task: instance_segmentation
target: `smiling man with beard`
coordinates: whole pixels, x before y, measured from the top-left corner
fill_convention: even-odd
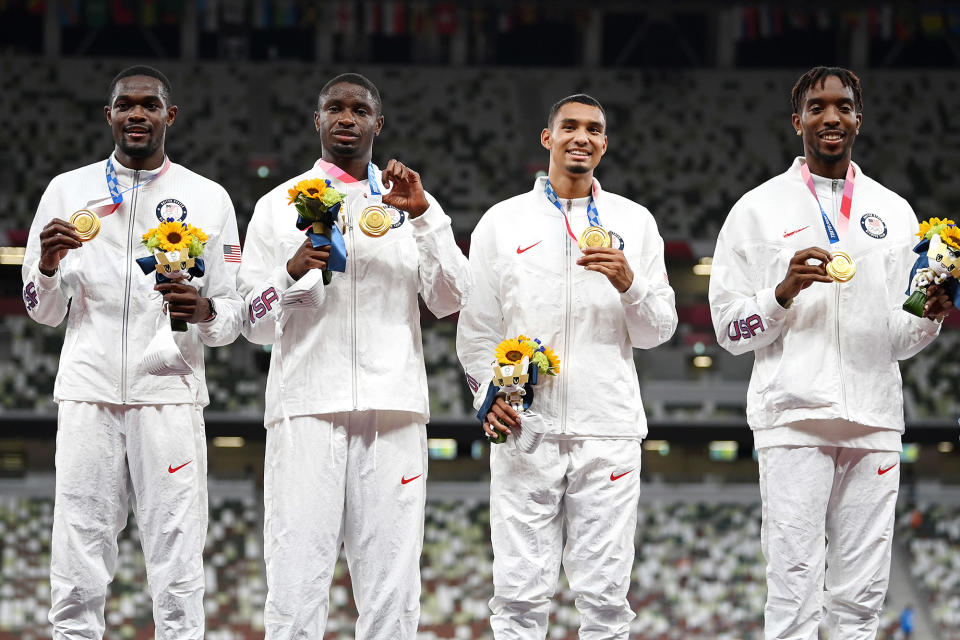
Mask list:
[[[869,178],[852,160],[852,149],[863,119],[860,80],[848,69],[816,66],[798,80],[792,92],[792,125],[805,150],[787,171],[744,195],[731,211],[719,235],[713,261],[709,297],[718,342],[732,354],[754,353],[755,361],[747,398],[747,419],[758,451],[762,512],[761,542],[767,565],[766,639],[814,640],[824,610],[831,638],[862,640],[875,638],[887,586],[900,467],[901,435],[904,428],[902,390],[898,361],[916,354],[938,335],[942,318],[953,308],[945,292],[932,290],[923,319],[902,310],[919,222],[906,200]]]
[[[418,174],[393,158],[382,171],[372,162],[373,144],[384,123],[379,92],[369,79],[353,73],[336,76],[321,89],[313,123],[320,139],[321,157],[309,171],[278,186],[258,201],[248,231],[238,285],[250,308],[244,334],[253,342],[273,345],[266,392],[265,527],[264,549],[268,590],[265,612],[266,640],[323,639],[328,614],[330,585],[340,548],[344,548],[359,614],[356,639],[413,640],[418,622],[427,461],[425,424],[430,418],[417,293],[437,318],[459,311],[470,290],[469,263],[454,241],[450,220],[433,197],[424,191]],[[343,270],[322,276],[336,255],[329,245],[316,248],[297,225],[298,213],[288,194],[292,186],[314,178],[345,194],[336,220],[346,251]],[[383,223],[377,226],[369,223],[371,211]]]
[[[475,288],[458,321],[457,350],[480,413],[485,409],[495,349],[502,340],[523,334],[553,349],[560,360],[559,376],[541,376],[530,410],[542,417],[545,434],[538,448],[528,453],[515,446],[520,430],[533,427],[533,414],[519,415],[499,396],[484,416],[483,428],[488,437],[509,436],[491,449],[491,531],[494,554],[491,628],[497,640],[541,640],[546,637],[551,603],[562,562],[581,617],[579,637],[584,640],[626,640],[633,614],[627,598],[633,561],[640,482],[641,442],[647,431],[632,349],[653,348],[670,339],[677,325],[673,291],[667,282],[663,243],[652,215],[645,207],[601,188],[593,173],[607,149],[606,116],[598,100],[581,93],[558,101],[551,109],[539,141],[549,153],[548,176],[537,178],[531,191],[498,203],[485,213],[472,234],[470,256]]]
[[[117,536],[126,524],[132,498],[142,542],[158,639],[200,640],[204,633],[202,553],[207,529],[206,452],[202,407],[208,404],[203,365],[203,347],[230,344],[240,333],[244,308],[235,288],[237,263],[226,259],[224,247],[239,248],[236,220],[230,199],[223,187],[170,161],[165,154],[165,134],[178,115],[167,77],[149,66],[126,68],[113,80],[104,112],[116,146],[110,158],[54,177],[43,195],[30,231],[23,266],[23,297],[30,317],[53,327],[68,319],[54,394],[59,405],[56,462],[56,493],[51,550],[51,619],[54,640],[103,637],[104,605],[118,555]],[[134,259],[151,254],[141,242],[143,234],[166,219],[190,224],[206,232],[205,275],[190,282],[155,284],[154,276],[144,276]],[[178,351],[190,374],[154,376],[140,369],[142,354],[168,318],[161,314],[165,302],[171,317],[189,322],[189,329],[175,338]],[[89,210],[87,225],[66,220],[77,210]]]

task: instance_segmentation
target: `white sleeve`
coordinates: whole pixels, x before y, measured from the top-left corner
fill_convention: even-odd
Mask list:
[[[762,348],[774,342],[781,334],[787,312],[776,300],[774,287],[758,288],[751,274],[742,244],[738,240],[734,226],[735,213],[731,212],[719,235],[713,258],[709,287],[709,303],[716,336],[719,344],[730,353],[737,355]]]
[[[419,290],[427,307],[439,318],[454,313],[462,308],[469,296],[471,288],[471,270],[469,262],[455,242],[450,219],[443,211],[439,204],[430,194],[426,194],[431,206],[419,217],[410,220],[418,252],[420,285]]]
[[[506,324],[502,313],[499,292],[500,288],[495,275],[492,259],[494,238],[487,231],[490,225],[481,220],[471,237],[469,264],[473,279],[473,285],[468,301],[460,313],[458,322],[456,344],[458,357],[465,371],[469,385],[474,395],[474,406],[478,409],[485,398],[490,381],[493,376],[492,362],[496,347],[504,335]]]
[[[678,318],[675,305],[675,294],[667,279],[664,256],[664,243],[652,220],[644,232],[642,250],[627,257],[634,274],[633,284],[620,296],[624,307],[631,345],[635,348],[647,349],[662,344],[671,338],[678,324]]]
[[[62,279],[60,268],[51,276],[45,276],[40,272],[39,265],[41,254],[41,246],[40,233],[49,221],[57,217],[59,213],[52,201],[56,199],[53,194],[57,190],[55,178],[47,188],[42,197],[30,229],[21,272],[24,285],[22,291],[23,298],[28,315],[36,321],[49,326],[58,326],[67,314],[70,298],[70,293]]]
[[[206,346],[222,346],[232,343],[241,332],[244,315],[244,303],[237,290],[236,283],[239,263],[225,260],[225,246],[235,247],[239,251],[239,237],[234,209],[228,194],[223,190],[221,209],[225,222],[218,237],[210,239],[204,250],[205,274],[205,281],[201,295],[212,300],[216,310],[216,317],[209,322],[200,322],[196,324],[202,341]]]
[[[276,238],[270,193],[258,201],[247,231],[240,269],[238,275],[238,290],[244,301],[245,307],[243,334],[249,341],[259,344],[272,344],[275,339],[275,333],[278,323],[282,324],[283,312],[282,296],[294,283],[286,269],[286,261],[290,256],[277,255],[278,242]]]
[[[911,249],[919,240],[916,235],[919,225],[915,214],[908,204],[904,201],[909,217],[909,232],[902,240],[902,251],[895,254],[898,258],[887,261],[887,287],[890,312],[888,323],[894,357],[899,360],[910,358],[931,343],[940,332],[941,324],[931,319],[917,317],[901,308],[907,297],[906,293],[912,265],[919,256]]]

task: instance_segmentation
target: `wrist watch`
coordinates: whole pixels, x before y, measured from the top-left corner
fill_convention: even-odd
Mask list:
[[[201,322],[205,323],[213,321],[217,316],[217,312],[213,300],[210,298],[206,298],[210,309],[210,315]]]

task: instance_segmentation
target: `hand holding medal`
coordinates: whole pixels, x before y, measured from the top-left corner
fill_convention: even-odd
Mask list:
[[[391,190],[382,196],[382,202],[410,215],[411,219],[419,217],[430,207],[426,197],[419,174],[396,159],[391,159],[381,174],[383,185]],[[368,235],[378,237],[384,234],[390,229],[393,222],[385,208],[375,203],[362,211],[359,223],[361,230]],[[375,185],[371,174],[370,185],[371,193],[376,196]]]
[[[791,301],[804,289],[810,286],[815,282],[831,283],[835,281],[827,272],[827,266],[835,257],[820,247],[811,247],[796,252],[790,261],[785,277],[777,286],[775,292],[777,302],[784,308],[788,307]],[[809,261],[815,261],[814,265],[809,263]]]
[[[57,271],[60,262],[71,249],[82,247],[82,239],[75,226],[59,218],[55,218],[48,223],[41,232],[40,236],[41,242],[41,255],[39,263],[39,269],[44,275],[51,276]]]

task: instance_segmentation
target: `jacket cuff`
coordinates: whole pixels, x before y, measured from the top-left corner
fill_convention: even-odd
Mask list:
[[[52,291],[58,289],[61,284],[61,270],[58,268],[52,276],[45,276],[40,270],[38,265],[36,268],[36,281],[38,286],[45,291]]]
[[[621,301],[625,304],[631,305],[635,304],[644,298],[648,293],[650,288],[649,283],[642,279],[638,273],[635,273],[633,282],[628,289],[620,294]]]
[[[293,282],[281,295],[282,306],[290,308],[320,308],[325,297],[325,290],[322,279],[323,272],[319,269],[310,269],[299,281]]]
[[[425,234],[443,227],[449,220],[440,207],[431,204],[424,213],[416,218],[411,218],[410,221],[415,235],[420,235]]]
[[[781,306],[776,299],[775,291],[775,287],[771,287],[758,291],[757,296],[757,303],[764,317],[769,320],[778,321],[782,320],[787,315],[787,309]]]

